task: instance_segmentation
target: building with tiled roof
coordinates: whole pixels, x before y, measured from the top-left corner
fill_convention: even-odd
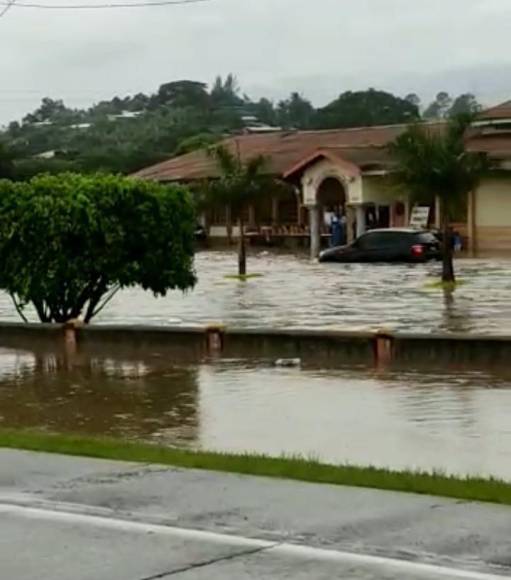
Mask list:
[[[384,227],[409,225],[412,210],[408,195],[394,187],[389,177],[395,167],[386,147],[406,130],[406,124],[322,131],[282,131],[231,136],[221,143],[244,161],[261,154],[267,158],[266,172],[294,184],[296,193],[285,199],[280,198],[250,209],[247,219],[253,237],[275,242],[282,239],[311,239],[313,254],[319,250],[321,232],[328,237],[322,214],[337,209],[348,217],[350,237],[362,234],[369,225]],[[482,250],[511,249],[511,100],[496,107],[483,111],[466,135],[467,150],[485,152],[493,161],[497,171],[483,180],[478,190],[469,196],[467,213],[458,225],[471,247]],[[193,182],[219,177],[215,160],[204,150],[198,150],[154,165],[138,172],[137,177],[165,182]],[[212,211],[205,220],[210,236],[236,235],[236,229],[231,222],[231,212],[227,209],[220,211]],[[439,212],[432,206],[428,225],[438,224]],[[444,122],[428,124],[432,131],[443,131]]]

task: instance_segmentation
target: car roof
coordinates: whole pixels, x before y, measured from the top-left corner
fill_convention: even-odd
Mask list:
[[[396,233],[413,234],[428,233],[432,233],[431,230],[423,229],[410,228],[406,228],[402,227],[403,228],[388,228],[372,229],[366,232],[366,234],[377,233]]]

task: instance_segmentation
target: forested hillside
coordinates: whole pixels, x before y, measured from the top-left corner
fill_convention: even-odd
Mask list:
[[[38,108],[24,117],[21,122],[13,121],[0,134],[0,177],[24,179],[40,172],[83,171],[104,171],[129,173],[160,160],[213,143],[227,135],[253,130],[263,131],[278,127],[288,130],[326,129],[411,122],[421,117],[429,119],[445,118],[454,113],[476,111],[480,108],[473,94],[462,95],[454,100],[445,92],[439,93],[435,101],[423,108],[417,95],[411,94],[402,98],[389,93],[373,89],[355,92],[346,92],[324,107],[316,108],[302,95],[293,92],[287,99],[275,103],[265,98],[255,101],[242,93],[233,74],[224,79],[217,77],[210,90],[205,82],[186,80],[165,83],[153,94],[136,94],[100,102],[84,110],[70,108],[60,99],[44,98]]]

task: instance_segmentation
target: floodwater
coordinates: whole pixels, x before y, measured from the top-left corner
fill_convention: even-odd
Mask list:
[[[197,287],[189,293],[170,292],[167,297],[156,299],[152,294],[136,289],[124,290],[102,313],[95,323],[170,325],[203,325],[214,322],[236,327],[359,329],[381,328],[422,332],[479,332],[493,334],[511,333],[511,259],[461,259],[456,262],[457,273],[463,283],[451,297],[430,286],[439,278],[440,266],[437,262],[424,265],[389,264],[380,265],[360,264],[320,264],[312,262],[304,254],[260,253],[249,257],[248,270],[263,276],[243,282],[225,278],[236,272],[237,261],[234,251],[204,251],[196,256],[196,265],[199,281]],[[17,320],[17,315],[8,297],[0,294],[0,320]]]
[[[80,353],[72,364],[56,354],[0,349],[0,428],[34,428],[57,432],[103,435],[155,442],[171,446],[238,452],[251,451],[274,455],[297,454],[330,462],[445,471],[451,473],[496,476],[511,480],[511,427],[509,419],[511,404],[511,369],[506,376],[460,369],[454,371],[422,369],[396,372],[357,368],[319,370],[311,368],[278,368],[270,361],[215,360],[193,365],[180,363],[155,352],[139,357],[113,358]]]

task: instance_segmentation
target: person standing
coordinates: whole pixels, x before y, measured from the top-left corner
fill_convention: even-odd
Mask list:
[[[334,214],[333,210],[329,207],[324,211],[323,220],[324,218],[324,228],[325,226],[327,232],[331,234],[332,221]]]
[[[330,245],[333,247],[344,245],[345,231],[345,225],[342,220],[342,218],[337,211],[332,218],[331,234]]]

